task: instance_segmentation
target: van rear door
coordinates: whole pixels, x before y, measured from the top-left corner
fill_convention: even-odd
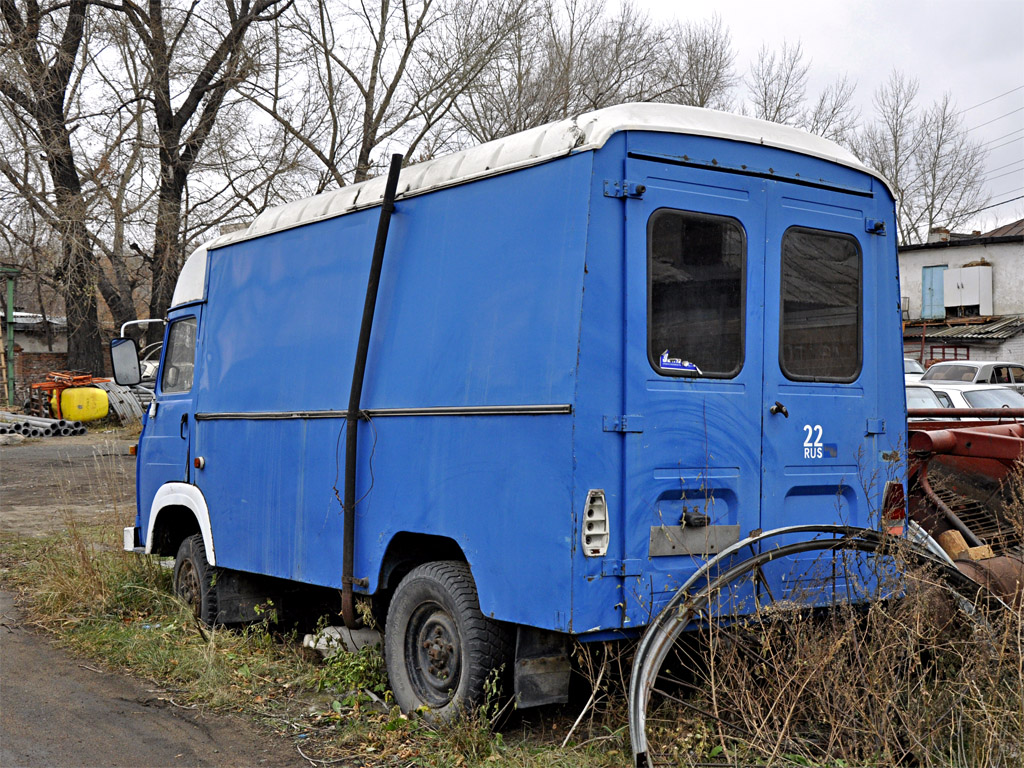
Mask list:
[[[763,425],[761,527],[766,530],[782,526],[821,522],[866,525],[870,505],[865,490],[881,480],[878,454],[872,437],[884,431],[884,415],[878,409],[878,368],[887,364],[879,355],[880,328],[876,302],[884,260],[881,248],[886,236],[867,233],[866,221],[873,218],[876,201],[870,196],[774,181],[768,184],[766,202]]]
[[[884,400],[897,406],[882,414],[878,375],[886,365],[882,338],[888,331],[879,309],[888,294],[874,289],[891,283],[892,305],[898,304],[894,267],[882,249],[889,238],[866,231],[871,220],[886,215],[868,188],[864,194],[654,160],[649,157],[627,160],[627,178],[644,189],[626,202],[626,398],[623,562],[624,626],[641,624],[709,556],[754,531],[807,523],[867,525],[871,499],[884,482],[886,468],[875,438],[887,429],[899,429],[902,387]]]
[[[702,561],[708,548],[715,551],[760,525],[762,387],[765,181],[758,178],[630,158],[626,175],[644,186],[643,196],[626,200],[626,284],[625,439],[623,625],[645,624],[659,595],[671,594]]]

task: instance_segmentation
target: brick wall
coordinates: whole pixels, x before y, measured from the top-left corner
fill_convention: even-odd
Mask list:
[[[15,404],[19,405],[25,401],[31,384],[43,381],[48,372],[67,369],[67,354],[58,352],[26,352],[16,345],[14,349],[15,375]]]
[[[973,361],[1007,361],[1024,363],[1024,332],[998,344],[966,344],[961,341],[959,345],[968,347],[970,351],[969,359]],[[918,359],[921,351],[920,340],[915,341],[906,341],[904,345],[904,356],[909,358]],[[935,341],[927,341],[925,347],[925,358],[930,355],[932,345],[939,342]]]

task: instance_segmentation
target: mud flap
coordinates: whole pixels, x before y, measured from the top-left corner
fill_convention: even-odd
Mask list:
[[[546,704],[567,702],[571,667],[568,652],[569,644],[567,635],[560,633],[520,626],[517,631],[516,654],[514,672],[514,688],[517,706],[521,708],[534,707]]]

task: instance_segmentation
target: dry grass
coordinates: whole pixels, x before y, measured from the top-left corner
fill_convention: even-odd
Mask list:
[[[652,711],[671,765],[695,765],[700,763],[843,766],[1014,766],[1024,764],[1024,623],[1020,610],[997,609],[972,599],[970,614],[957,596],[936,586],[935,573],[901,566],[901,587],[880,583],[894,576],[891,567],[873,588],[892,598],[826,612],[775,607],[741,623],[713,623],[702,635],[690,635],[678,655],[686,668],[679,678],[680,702],[664,701]],[[121,552],[120,532],[129,511],[115,508],[106,524],[85,528],[68,514],[64,533],[52,538],[4,541],[5,582],[20,589],[32,622],[52,632],[75,651],[162,686],[177,704],[248,711],[292,739],[305,755],[343,765],[390,766],[507,766],[570,768],[629,764],[625,693],[633,645],[578,645],[575,655],[580,692],[569,706],[517,713],[494,703],[453,725],[433,726],[403,716],[389,704],[376,651],[325,662],[301,649],[296,636],[262,624],[241,631],[203,630],[170,594],[167,563]],[[1018,521],[1024,521],[1024,480],[1006,491]]]
[[[873,600],[854,600],[826,610],[812,607],[816,602],[809,593],[773,603],[738,621],[716,620],[704,624],[699,642],[680,649],[673,661],[690,670],[690,677],[670,673],[676,698],[658,698],[649,711],[652,751],[666,755],[670,764],[685,765],[712,757],[724,762],[834,766],[1015,766],[1024,763],[1024,621],[1019,607],[1011,609],[968,588],[952,589],[939,572],[896,550],[884,558],[861,558],[856,567],[863,595],[871,594]],[[866,566],[873,569],[872,578],[864,578]],[[732,607],[732,597],[721,598]]]

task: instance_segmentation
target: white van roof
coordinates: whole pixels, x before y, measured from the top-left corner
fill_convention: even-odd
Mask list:
[[[836,143],[792,127],[738,115],[701,108],[670,104],[632,103],[601,109],[532,129],[445,156],[403,168],[397,193],[399,199],[549,161],[570,154],[598,149],[615,133],[637,130],[714,137],[784,149],[834,162],[866,173],[880,180],[892,192],[886,179],[863,164],[851,152]],[[201,299],[207,250],[381,204],[387,177],[383,176],[272,208],[260,214],[247,229],[218,238],[195,251],[196,264],[184,267],[172,300],[172,306]]]
[[[850,151],[831,141],[788,126],[733,114],[700,108],[669,104],[635,103],[610,107],[535,128],[458,152],[404,168],[396,197],[411,196],[544,162],[572,153],[599,149],[615,133],[633,130],[674,133],[715,137],[785,149],[835,162],[873,175],[888,185],[884,178],[862,164]],[[387,177],[381,177],[269,209],[260,215],[248,229],[247,236],[256,236],[343,214],[361,208],[381,204]]]

